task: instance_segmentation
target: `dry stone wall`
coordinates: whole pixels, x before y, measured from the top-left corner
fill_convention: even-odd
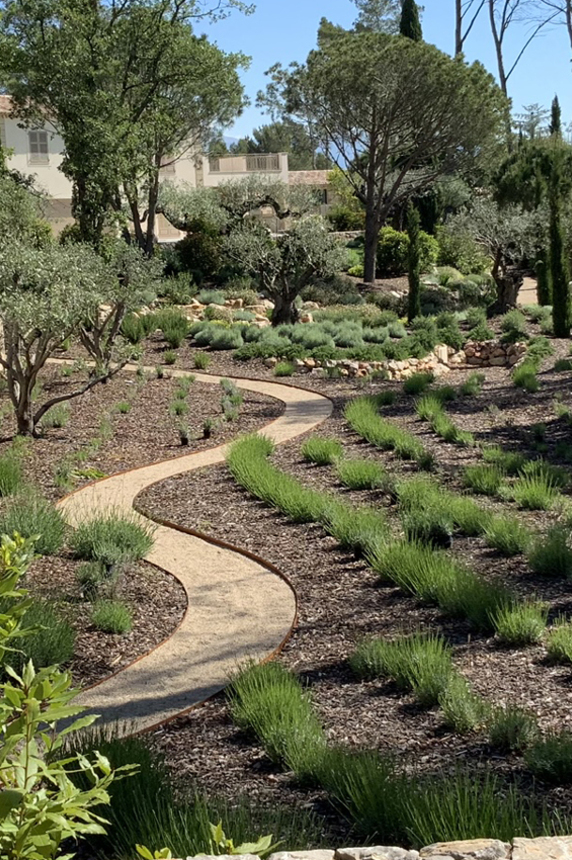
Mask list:
[[[323,849],[311,851],[289,852],[278,852],[271,855],[269,860],[572,860],[572,837],[541,837],[532,839],[526,838],[514,838],[511,844],[493,839],[481,839],[466,841],[443,842],[424,847],[420,851],[389,846],[372,846],[365,848],[343,848],[332,850]],[[256,855],[247,854],[232,857],[229,855],[215,856],[200,855],[200,860],[260,860]],[[199,860],[199,858],[187,858],[187,860]]]

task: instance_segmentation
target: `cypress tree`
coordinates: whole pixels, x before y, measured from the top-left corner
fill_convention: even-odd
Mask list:
[[[407,212],[407,232],[409,240],[408,253],[408,279],[409,283],[408,306],[408,320],[410,322],[421,313],[420,294],[421,290],[420,281],[420,218],[419,213],[412,203],[410,203]]]
[[[559,103],[558,96],[555,94],[551,107],[551,119],[549,129],[551,136],[560,138],[562,133],[561,122],[561,109]]]
[[[537,300],[539,305],[546,306],[552,304],[552,293],[551,272],[549,262],[549,256],[547,250],[542,253],[537,260],[535,266],[535,271],[537,279]]]
[[[418,42],[423,40],[422,31],[419,15],[419,10],[415,0],[403,0],[400,23],[400,34],[414,41]]]
[[[553,165],[550,179],[548,200],[549,206],[549,241],[550,275],[552,283],[553,323],[555,337],[567,338],[570,336],[571,318],[571,307],[568,262],[566,257],[562,211],[561,171],[560,160],[556,155]]]

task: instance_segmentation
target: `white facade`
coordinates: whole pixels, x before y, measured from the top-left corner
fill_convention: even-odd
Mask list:
[[[8,160],[9,166],[25,175],[33,176],[37,186],[50,200],[47,214],[57,234],[67,223],[73,223],[71,212],[72,184],[59,169],[63,159],[64,141],[49,124],[43,129],[25,129],[20,127],[17,120],[10,117],[10,97],[0,95],[0,143],[12,152]],[[264,155],[240,155],[216,158],[198,155],[190,149],[160,171],[164,179],[174,183],[188,184],[194,187],[216,187],[222,183],[243,178],[253,173],[288,183],[288,155],[284,153]],[[169,224],[163,216],[158,216],[158,241],[172,241],[184,235]]]

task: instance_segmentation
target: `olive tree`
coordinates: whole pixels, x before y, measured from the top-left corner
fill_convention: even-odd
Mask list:
[[[62,246],[54,244],[38,248],[13,241],[0,246],[0,320],[3,327],[4,349],[0,356],[0,365],[5,372],[9,396],[14,408],[18,433],[24,435],[37,435],[38,424],[49,409],[57,403],[78,397],[97,384],[109,378],[128,360],[128,355],[122,355],[117,363],[112,364],[112,347],[117,344],[120,321],[129,306],[124,294],[129,290],[128,281],[115,266],[117,261],[106,262],[87,246],[81,245]],[[41,372],[49,359],[68,337],[81,333],[84,344],[95,358],[95,369],[74,388],[50,398],[39,406],[35,406],[33,393]]]
[[[319,216],[309,215],[295,222],[289,231],[275,239],[259,225],[247,224],[233,231],[226,240],[226,249],[232,260],[246,273],[258,278],[262,289],[274,303],[272,325],[296,322],[299,315],[294,303],[302,289],[317,277],[328,278],[340,271],[346,256],[344,249],[328,231],[325,221]]]
[[[277,113],[304,121],[311,127],[329,156],[340,167],[366,211],[364,281],[373,282],[379,230],[387,218],[409,199],[422,193],[443,176],[471,174],[497,152],[506,120],[508,103],[490,74],[478,63],[468,66],[461,57],[453,58],[427,43],[379,32],[346,32],[322,21],[317,49],[311,52],[303,65],[294,64],[288,71],[276,65],[271,71],[272,79],[265,96],[261,95],[260,102]]]

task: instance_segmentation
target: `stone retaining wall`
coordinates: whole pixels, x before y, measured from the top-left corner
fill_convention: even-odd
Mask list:
[[[507,345],[494,341],[486,342],[468,342],[463,350],[457,351],[444,344],[437,345],[431,353],[421,359],[413,358],[402,360],[376,361],[366,362],[348,359],[319,361],[313,358],[297,359],[292,362],[296,371],[300,373],[310,373],[315,376],[325,377],[336,367],[340,376],[365,377],[377,372],[383,372],[387,378],[400,381],[406,379],[417,372],[430,372],[436,377],[449,373],[454,368],[503,366],[512,367],[526,355],[526,343],[518,343]],[[264,359],[264,365],[272,369],[278,362],[277,358]]]
[[[269,860],[572,860],[572,837],[541,837],[533,839],[516,838],[510,843],[505,843],[498,840],[490,839],[437,843],[423,848],[419,851],[387,846],[372,846],[365,848],[344,848],[333,850],[324,849],[311,851],[289,852],[278,852],[271,855]],[[200,855],[200,860],[260,860],[256,855],[245,854],[236,856],[224,855],[217,856]]]

